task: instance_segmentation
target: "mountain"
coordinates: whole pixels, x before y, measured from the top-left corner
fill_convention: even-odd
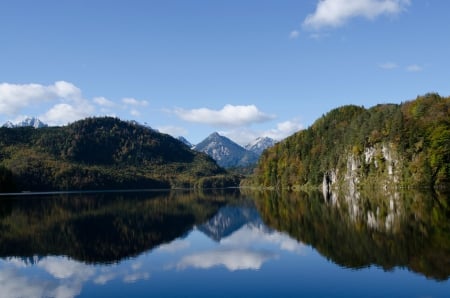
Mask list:
[[[194,147],[192,146],[194,145],[187,140],[187,139],[182,136],[178,136],[180,137],[177,137],[177,139],[186,145],[190,148]]]
[[[252,178],[244,183],[266,187],[289,188],[304,186],[321,186],[327,195],[334,189],[345,190],[352,196],[359,189],[364,187],[385,189],[403,187],[450,188],[450,97],[442,97],[437,94],[427,94],[401,104],[381,104],[368,109],[352,105],[340,107],[331,111],[320,118],[310,127],[285,139],[263,153]]]
[[[0,128],[0,191],[22,190],[37,191],[61,190],[98,189],[198,187],[205,185],[234,186],[238,184],[237,178],[231,177],[207,155],[190,149],[174,138],[139,125],[110,117],[88,118],[63,127],[51,127],[35,129],[29,127],[7,128]]]
[[[5,122],[2,126],[3,127],[8,128],[12,128],[16,127],[15,124],[10,121]]]
[[[258,156],[254,153],[247,150],[230,139],[220,135],[216,132],[214,132],[201,142],[193,147],[194,150],[208,154],[211,157],[217,162],[219,166],[226,168],[239,167],[245,167],[256,163]]]
[[[24,127],[32,127],[37,129],[38,128],[48,127],[48,125],[44,123],[40,120],[38,118],[32,117],[28,117],[23,120],[14,124],[10,121],[8,121],[2,126],[7,128]]]
[[[265,149],[272,147],[276,143],[274,139],[267,137],[258,137],[258,138],[246,145],[244,148],[260,156]]]
[[[28,127],[41,128],[49,126],[40,120],[38,118],[32,117],[27,117],[27,118],[20,122],[16,124],[16,127]]]

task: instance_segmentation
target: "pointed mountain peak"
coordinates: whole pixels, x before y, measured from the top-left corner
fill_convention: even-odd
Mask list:
[[[216,161],[219,165],[225,168],[240,166],[247,166],[256,163],[257,157],[254,153],[250,152],[241,146],[230,139],[224,136],[219,135],[217,132],[214,132],[201,142],[193,147],[194,150],[206,153]]]
[[[207,137],[210,138],[219,138],[224,136],[221,136],[218,132],[214,132],[212,133]]]

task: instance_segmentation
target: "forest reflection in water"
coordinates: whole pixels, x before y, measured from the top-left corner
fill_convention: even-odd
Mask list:
[[[450,287],[450,232],[448,196],[413,192],[324,196],[320,193],[247,192],[235,189],[201,193],[186,191],[59,194],[43,196],[0,197],[0,287],[6,297],[67,297],[101,295],[146,297],[150,293],[176,297],[210,297],[214,291],[222,291],[224,297],[251,297],[296,296],[300,294],[329,297],[339,295],[358,297],[370,290],[375,295],[406,294],[400,283],[413,281],[415,287],[407,288],[410,293],[420,292],[435,297],[445,297]],[[381,288],[375,286],[373,279],[399,280],[399,284]],[[424,278],[417,280],[416,274],[404,276],[404,269],[415,272]],[[359,279],[361,287],[356,286],[351,280]],[[389,273],[380,275],[381,270]]]
[[[27,196],[11,198],[1,198],[0,205],[0,257],[12,256],[31,257],[37,255],[64,255],[80,261],[91,263],[110,263],[142,253],[162,243],[168,242],[188,232],[194,225],[202,223],[215,214],[222,205],[238,196],[238,192],[224,194],[217,192],[211,195],[189,192],[190,191],[164,192],[148,192],[94,193],[68,194],[48,196]]]
[[[292,193],[262,192],[255,194],[257,208],[266,224],[280,231],[285,231],[292,237],[313,247],[324,256],[339,265],[351,268],[360,268],[372,265],[380,266],[386,270],[391,270],[395,267],[403,267],[437,280],[447,280],[450,276],[450,200],[448,194],[440,194],[416,191],[356,193],[351,195],[334,193],[330,196],[323,196],[321,192],[305,193]]]

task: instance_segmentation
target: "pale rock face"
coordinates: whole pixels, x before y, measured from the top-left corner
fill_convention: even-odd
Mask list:
[[[365,163],[368,164],[373,160],[374,156],[376,151],[374,147],[367,147],[364,152],[365,158]]]
[[[362,221],[366,222],[367,226],[373,229],[389,231],[395,231],[396,227],[401,219],[402,202],[399,193],[389,187],[400,181],[399,166],[401,162],[397,157],[397,153],[394,144],[378,144],[374,146],[366,147],[361,155],[357,155],[350,153],[346,156],[346,161],[343,175],[339,175],[338,169],[331,169],[324,174],[322,185],[323,197],[339,209],[341,205],[346,206],[349,217],[354,221]],[[390,193],[383,201],[380,201],[378,206],[372,206],[376,209],[366,210],[364,206],[364,200],[359,189],[361,183],[372,182],[373,177],[365,177],[364,169],[368,164],[373,164],[378,171],[377,176],[375,183],[383,187],[387,194]],[[340,187],[345,191],[339,199],[335,190]],[[379,208],[387,208],[385,213],[381,212]]]

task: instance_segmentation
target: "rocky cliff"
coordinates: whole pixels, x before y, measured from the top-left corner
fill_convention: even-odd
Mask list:
[[[264,152],[251,180],[245,181],[250,184],[266,187],[285,188],[293,188],[305,185],[314,186],[321,186],[325,194],[329,194],[334,187],[351,193],[362,187],[387,189],[398,187],[447,188],[450,184],[450,97],[444,98],[436,94],[428,94],[398,105],[392,104],[383,104],[368,109],[356,106],[344,106],[331,111],[319,119],[310,127],[282,141]]]

